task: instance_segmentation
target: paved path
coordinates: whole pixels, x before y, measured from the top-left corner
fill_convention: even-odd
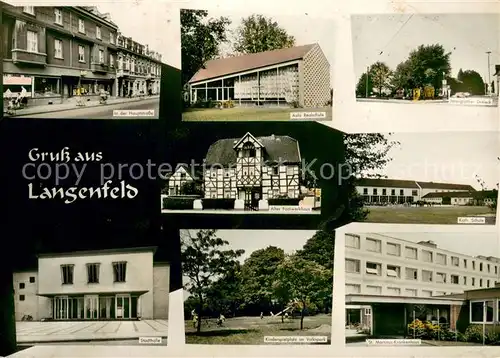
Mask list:
[[[78,107],[74,102],[68,103],[28,107],[28,108],[16,111],[15,115],[10,117],[29,118],[77,118],[100,119],[124,118],[131,119],[157,119],[159,115],[159,96],[127,99],[120,98],[116,99],[109,99],[105,105],[101,104],[97,101],[86,102],[86,106]],[[154,117],[147,116],[143,117],[113,117],[113,110],[154,110]]]
[[[73,322],[69,321],[59,322],[28,322],[24,321],[20,322],[16,322],[17,340],[18,344],[53,342],[76,341],[103,340],[123,340],[136,339],[140,337],[167,337],[168,324],[167,320],[144,320],[140,321],[83,321]]]

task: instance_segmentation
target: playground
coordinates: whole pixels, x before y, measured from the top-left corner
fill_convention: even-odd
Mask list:
[[[248,316],[244,317],[226,318],[222,325],[217,325],[217,318],[212,318],[208,319],[202,318],[201,332],[197,334],[191,319],[185,322],[186,344],[264,344],[264,336],[304,336],[327,337],[327,344],[330,344],[331,338],[331,315],[325,314],[304,317],[304,329],[300,331],[300,317],[292,318],[283,318],[277,315],[272,316],[269,314],[262,317],[257,316],[255,317]]]

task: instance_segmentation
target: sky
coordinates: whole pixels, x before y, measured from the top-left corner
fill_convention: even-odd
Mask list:
[[[491,51],[490,60],[492,81],[495,70],[495,64],[500,64],[499,43],[499,19],[498,14],[447,14],[443,15],[421,14],[393,14],[386,14],[382,15],[356,15],[351,17],[351,24],[353,44],[354,70],[357,79],[365,72],[367,67],[378,61],[385,62],[393,71],[398,64],[407,58],[410,51],[421,45],[442,44],[446,50],[452,53],[450,59],[452,70],[452,74],[455,78],[460,68],[478,71],[485,81],[488,75],[488,60],[486,51]]]
[[[292,254],[303,247],[307,240],[311,238],[315,234],[316,230],[218,230],[216,235],[220,238],[229,242],[229,245],[224,249],[234,249],[232,250],[244,249],[245,253],[238,259],[242,264],[254,251],[267,248],[269,246],[275,246],[284,250],[285,254]],[[184,290],[184,297],[187,298],[190,294]],[[194,236],[198,230],[189,230]],[[181,239],[183,234],[187,230],[181,230]],[[184,283],[187,283],[187,278],[183,276]]]
[[[487,189],[494,189],[499,181],[499,162],[497,158],[500,154],[500,144],[498,132],[439,132],[437,133],[399,133],[385,136],[392,141],[397,141],[401,143],[392,148],[388,153],[388,157],[393,159],[383,170],[379,170],[375,173],[385,175],[391,179],[402,179],[451,183],[458,184],[470,184],[478,190],[482,189],[475,178],[476,174],[486,183]]]
[[[160,53],[162,56],[162,62],[167,63],[169,58],[169,49],[170,47],[165,39],[165,32],[168,28],[169,16],[164,15],[168,11],[167,7],[163,4],[149,0],[143,0],[135,2],[122,2],[118,3],[98,2],[97,9],[102,13],[109,13],[112,21],[117,25],[124,36],[131,37],[136,41],[144,45],[148,44],[150,49]]]
[[[435,232],[431,233],[421,232],[414,232],[410,233],[380,233],[380,234],[413,242],[426,241],[430,240],[433,241],[442,249],[473,256],[480,256],[478,255],[500,257],[500,249],[498,240],[498,236],[494,233],[459,233]]]
[[[318,43],[330,64],[330,75],[332,84],[333,82],[334,42],[333,38],[335,29],[333,19],[317,18],[311,17],[305,14],[300,16],[294,15],[285,15],[265,13],[261,15],[272,18],[275,21],[290,35],[295,37],[297,46]],[[252,15],[254,12],[242,13],[228,12],[223,10],[215,11],[208,11],[209,18],[217,18],[221,16],[227,17],[231,20],[231,24],[227,27],[229,34],[235,31],[241,23],[241,19]],[[230,48],[226,44],[222,49],[227,50]]]

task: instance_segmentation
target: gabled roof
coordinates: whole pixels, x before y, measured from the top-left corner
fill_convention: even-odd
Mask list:
[[[311,49],[319,45],[315,44],[305,45],[282,49],[242,55],[219,59],[211,60],[206,62],[204,68],[199,69],[189,81],[189,83],[193,83],[210,79],[215,79],[224,76],[238,73],[259,68],[302,59]]]
[[[446,197],[465,198],[469,198],[482,199],[486,198],[494,192],[490,191],[464,191],[456,192],[458,191],[452,192],[454,191],[450,192],[437,192],[429,193],[423,196],[422,198],[439,198]]]
[[[292,164],[293,163],[300,163],[301,159],[299,148],[297,140],[288,136],[273,136],[255,137],[264,147],[264,161],[273,161]],[[229,138],[219,140],[211,145],[208,150],[205,159],[205,164],[208,166],[216,165],[227,166],[236,164],[237,158],[237,152],[233,147],[241,138]]]
[[[457,184],[444,183],[428,182],[423,182],[419,181],[417,182],[420,187],[424,189],[440,189],[453,191],[454,190],[459,190],[476,191],[471,185]]]
[[[359,186],[382,187],[404,188],[419,189],[419,188],[415,181],[411,180],[386,179],[382,178],[361,178],[356,181],[356,185]]]
[[[454,191],[458,190],[469,191],[477,191],[470,185],[458,184],[444,183],[428,182],[408,180],[389,179],[381,178],[361,178],[356,181],[357,186],[385,187],[420,189],[418,188],[427,189],[436,189]]]

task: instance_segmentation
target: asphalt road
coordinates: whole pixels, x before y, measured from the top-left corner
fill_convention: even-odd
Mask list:
[[[89,107],[77,108],[69,110],[56,112],[49,112],[42,114],[38,114],[22,116],[22,118],[64,118],[71,119],[69,118],[90,119],[130,119],[134,120],[141,119],[158,119],[159,111],[159,98],[153,99],[146,99],[134,102],[109,105],[103,105],[95,107]],[[153,117],[113,117],[113,110],[154,110],[155,116]]]

